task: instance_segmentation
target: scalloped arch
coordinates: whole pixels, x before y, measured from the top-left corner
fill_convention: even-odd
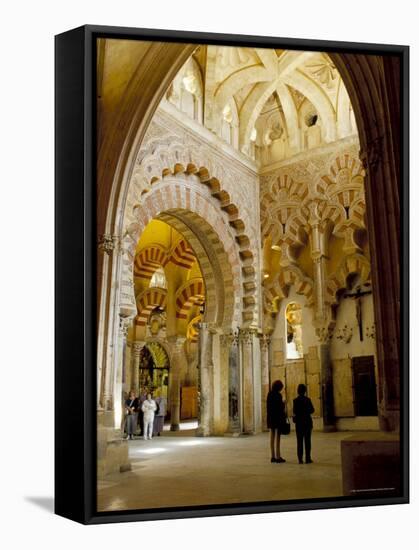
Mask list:
[[[366,258],[360,254],[354,254],[345,258],[344,258],[337,271],[329,277],[327,284],[327,300],[329,304],[337,304],[337,292],[342,289],[346,288],[348,275],[359,274],[362,284],[370,281],[371,272],[371,268],[370,264]]]

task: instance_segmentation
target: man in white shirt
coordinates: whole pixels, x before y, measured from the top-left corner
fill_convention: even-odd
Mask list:
[[[155,413],[157,406],[150,393],[147,393],[147,399],[143,403],[141,408],[144,414],[144,440],[152,439],[153,431],[153,426]]]

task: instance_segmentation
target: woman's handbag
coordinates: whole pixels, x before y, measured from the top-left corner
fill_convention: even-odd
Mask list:
[[[282,435],[289,435],[291,430],[291,427],[290,422],[288,417],[285,417],[283,421],[281,426],[280,431]]]
[[[289,435],[291,430],[291,426],[287,411],[287,407],[285,405],[285,416],[281,424],[281,426],[280,430],[282,435]]]

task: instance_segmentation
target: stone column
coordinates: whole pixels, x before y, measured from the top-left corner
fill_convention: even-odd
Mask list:
[[[132,343],[132,350],[131,373],[131,386],[130,390],[133,390],[137,397],[139,394],[139,377],[140,355],[141,350],[145,344],[142,342],[137,342]]]
[[[239,341],[238,334],[232,334],[228,336],[227,345],[229,345],[229,387],[228,391],[229,399],[229,419],[228,434],[233,435],[240,435],[240,410],[241,406],[240,399],[240,364]]]
[[[213,404],[214,394],[213,353],[212,345],[213,335],[213,330],[208,323],[201,323],[199,336],[200,340],[199,363],[199,387],[200,403],[199,426],[197,435],[204,436],[208,436],[212,434],[213,430]]]
[[[320,363],[322,408],[323,422],[323,431],[328,432],[336,430],[336,421],[334,413],[333,388],[333,374],[330,353],[330,339],[333,333],[334,323],[331,309],[326,300],[327,266],[327,242],[324,223],[321,223],[318,211],[318,203],[312,203],[310,206],[310,217],[309,222],[311,229],[311,257],[313,261],[314,273],[315,305],[315,315],[314,322],[316,329],[316,333],[319,341],[318,350]]]
[[[122,361],[121,370],[121,376],[122,392],[126,383],[127,377],[127,365],[126,361],[127,349],[127,338],[128,330],[131,319],[120,315],[120,337],[119,339],[120,343],[121,363]]]
[[[320,342],[318,348],[320,364],[321,386],[322,413],[323,419],[323,432],[331,432],[336,431],[336,420],[334,412],[333,381],[333,374],[330,353],[330,341],[333,331],[333,326],[327,325],[322,327],[318,327],[316,331],[319,341]]]
[[[172,355],[170,369],[170,414],[171,424],[170,431],[178,431],[180,428],[180,397],[181,383],[180,385],[182,371],[185,369],[186,363],[186,358],[184,350],[184,346],[185,338],[179,338],[175,339],[172,339]]]
[[[270,338],[267,334],[262,334],[260,338],[261,360],[261,392],[262,396],[261,400],[262,412],[262,430],[267,432],[267,418],[266,401],[270,386],[269,379],[269,374],[270,370],[269,359],[270,354],[269,351]]]
[[[119,294],[114,281],[118,280],[122,267],[122,251],[119,237],[110,235],[102,235],[99,240],[99,253],[103,254],[105,270],[103,275],[107,278],[101,283],[108,288],[103,294],[103,298],[101,302],[100,319],[98,337],[98,407],[104,410],[107,416],[107,412],[114,411],[114,392],[116,372],[116,364],[118,352],[119,326]]]
[[[399,134],[393,139],[384,134],[370,139],[360,153],[366,172],[365,188],[366,196],[367,222],[370,246],[374,252],[371,256],[371,269],[375,316],[378,371],[378,412],[380,429],[384,431],[398,431],[400,427],[400,302],[401,298],[400,285],[400,219],[399,188],[400,171],[398,166],[399,158],[393,158],[399,151]],[[400,122],[396,115],[396,120],[388,121],[388,129],[396,128],[396,134],[399,130],[396,124]],[[396,101],[387,112],[391,113],[399,106]],[[402,337],[408,339],[406,330]],[[384,200],[377,200],[378,194]],[[395,90],[400,87],[396,83]]]
[[[251,434],[255,434],[254,403],[254,390],[253,367],[253,339],[255,331],[251,329],[240,331],[240,337],[242,345],[242,357],[243,403],[242,409],[243,411],[243,429],[244,433]]]
[[[232,338],[231,334],[219,334],[219,347],[215,346],[214,353],[218,350],[219,364],[217,377],[217,363],[215,364],[214,381],[214,435],[222,435],[228,432],[229,424],[229,355]]]

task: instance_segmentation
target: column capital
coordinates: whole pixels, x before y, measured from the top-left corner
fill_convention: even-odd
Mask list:
[[[107,234],[99,235],[98,242],[98,249],[110,255],[114,252],[119,252],[122,250],[120,237],[116,235]]]
[[[249,328],[240,331],[239,336],[240,341],[241,341],[247,345],[251,345],[254,336],[257,335],[257,329]]]
[[[121,335],[126,339],[127,335],[131,319],[120,314],[119,317],[119,328]]]
[[[144,344],[145,343],[136,341],[131,344],[133,351],[135,355],[139,355],[141,351],[141,350],[144,346]]]
[[[224,333],[220,335],[220,342],[222,346],[226,346],[226,345],[230,346],[234,342],[237,337],[232,331],[228,333]]]
[[[270,335],[262,333],[262,334],[259,335],[259,338],[261,349],[265,351],[267,350],[271,341],[271,339]]]

